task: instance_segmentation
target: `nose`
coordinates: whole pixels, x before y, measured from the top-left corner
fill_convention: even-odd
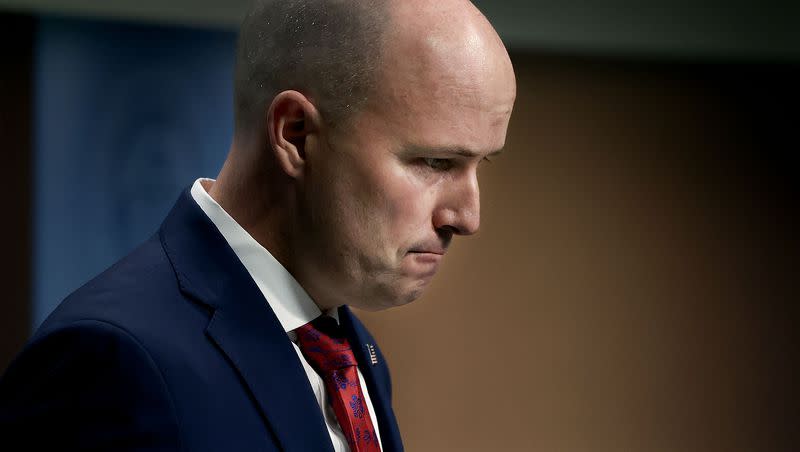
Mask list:
[[[445,230],[457,235],[471,235],[478,232],[480,224],[480,197],[479,186],[475,170],[463,172],[448,183],[442,184],[442,192],[440,192],[440,202],[433,216],[434,227],[438,230]]]

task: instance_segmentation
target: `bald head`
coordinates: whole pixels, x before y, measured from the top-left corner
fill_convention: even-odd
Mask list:
[[[261,128],[271,99],[282,90],[297,90],[311,98],[328,124],[335,125],[349,118],[368,102],[402,90],[431,96],[446,95],[443,90],[458,90],[459,98],[465,101],[477,94],[473,89],[477,84],[513,82],[513,70],[502,42],[484,16],[468,0],[256,0],[243,21],[238,42],[235,82],[236,133]],[[446,82],[426,85],[433,91],[425,91],[422,82]]]
[[[405,0],[392,3],[392,27],[386,32],[383,64],[379,70],[383,96],[381,102],[394,102],[393,110],[405,109],[407,113],[416,115],[415,108],[439,108],[441,103],[462,107],[488,108],[492,105],[509,105],[516,94],[515,79],[511,61],[499,36],[483,14],[467,0]]]

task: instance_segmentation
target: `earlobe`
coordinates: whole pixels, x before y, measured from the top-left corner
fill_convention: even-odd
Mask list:
[[[269,149],[273,152],[277,164],[287,175],[293,178],[302,178],[306,165],[306,143],[309,135],[317,132],[318,118],[318,111],[306,96],[296,91],[284,91],[275,96],[271,104],[267,117],[267,124]]]

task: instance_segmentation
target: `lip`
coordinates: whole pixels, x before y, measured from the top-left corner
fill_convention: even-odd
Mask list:
[[[408,254],[413,257],[414,261],[421,264],[438,264],[442,259],[444,254],[443,252],[423,251],[412,251]]]
[[[441,249],[431,249],[429,250],[411,250],[410,249],[409,254],[418,254],[427,255],[425,254],[442,256],[445,254],[445,250]]]

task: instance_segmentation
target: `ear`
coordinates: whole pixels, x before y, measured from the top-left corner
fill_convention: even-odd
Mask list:
[[[299,92],[290,90],[281,92],[275,96],[270,106],[267,117],[267,125],[269,146],[273,153],[280,168],[288,175],[293,178],[301,178],[306,166],[306,140],[309,135],[318,133],[321,119],[317,109],[306,96]]]

